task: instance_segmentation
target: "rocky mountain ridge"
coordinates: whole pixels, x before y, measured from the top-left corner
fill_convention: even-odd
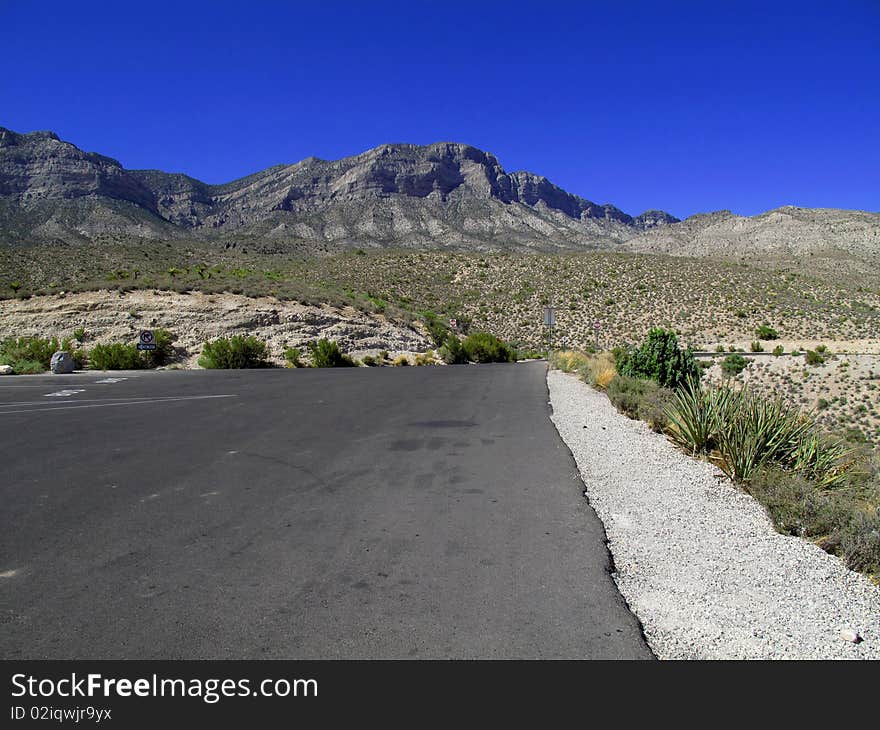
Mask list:
[[[495,156],[468,145],[448,142],[429,145],[387,144],[341,160],[329,161],[311,157],[291,165],[278,165],[223,185],[211,185],[186,175],[155,170],[126,170],[117,160],[81,150],[50,132],[19,134],[0,127],[0,198],[5,216],[2,234],[7,243],[125,234],[150,237],[258,237],[283,243],[316,241],[360,245],[460,245],[498,242],[508,237],[514,246],[545,248],[590,246],[604,239],[624,240],[643,230],[674,223],[676,218],[657,210],[633,217],[609,204],[597,204],[563,190],[540,175],[522,171],[506,173]]]
[[[384,144],[355,156],[332,161],[310,157],[294,164],[278,165],[221,185],[211,185],[184,174],[150,170],[128,170],[112,158],[82,150],[51,132],[19,133],[0,127],[0,245],[24,246],[53,243],[147,240],[201,240],[228,247],[321,254],[347,249],[378,247],[428,249],[538,251],[607,250],[737,258],[752,256],[800,256],[822,251],[873,259],[880,256],[880,214],[858,211],[785,207],[749,218],[726,211],[695,215],[681,221],[662,211],[650,210],[634,217],[609,204],[597,204],[568,192],[539,175],[526,171],[506,172],[494,155],[465,144],[443,142],[430,145]]]

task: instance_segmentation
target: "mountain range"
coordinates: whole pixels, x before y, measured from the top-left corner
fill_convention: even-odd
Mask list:
[[[247,246],[256,250],[318,253],[356,247],[390,247],[480,250],[610,250],[656,252],[695,256],[743,256],[751,253],[799,255],[825,250],[875,257],[880,249],[880,213],[785,207],[754,217],[737,216],[726,210],[680,220],[662,211],[650,210],[634,217],[609,204],[597,204],[557,187],[545,177],[527,171],[506,172],[494,155],[462,143],[384,144],[360,154],[331,162],[311,157],[291,165],[278,165],[222,185],[210,185],[184,174],[150,170],[128,170],[112,158],[82,150],[51,132],[19,133],[0,127],[0,245],[13,246],[110,241],[203,239],[226,247]]]

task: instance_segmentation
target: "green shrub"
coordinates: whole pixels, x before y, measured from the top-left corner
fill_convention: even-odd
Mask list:
[[[206,342],[198,362],[201,367],[208,369],[239,369],[268,367],[267,359],[268,353],[266,343],[252,336],[236,335],[230,338],[219,338],[211,342]]]
[[[607,392],[609,399],[618,411],[633,419],[645,421],[653,430],[659,432],[664,431],[668,424],[668,418],[667,413],[674,397],[674,391],[660,386],[653,380],[617,375],[607,384]]]
[[[84,327],[79,327],[73,330],[73,336],[76,341],[81,344],[83,343],[86,337],[86,332]]]
[[[368,367],[373,367],[381,364],[377,362],[376,358],[370,355],[365,355],[362,360],[363,364]]]
[[[654,327],[650,332],[645,342],[638,348],[627,348],[617,351],[616,363],[618,374],[635,378],[648,378],[654,380],[661,386],[674,389],[691,378],[699,378],[701,372],[690,348],[683,350],[679,348],[677,337],[675,332]]]
[[[827,536],[839,529],[848,521],[848,505],[835,494],[822,492],[808,479],[801,475],[776,468],[760,470],[747,484],[747,491],[764,506],[776,528],[780,533],[805,537]]]
[[[293,368],[302,368],[307,366],[303,363],[301,359],[302,355],[301,351],[297,348],[288,347],[284,351],[284,357],[286,362]]]
[[[0,364],[8,364],[18,373],[25,363],[30,363],[29,369],[33,370],[33,362],[39,363],[44,371],[49,369],[52,355],[61,348],[57,338],[22,337],[16,338],[11,337],[4,340],[0,346]]]
[[[99,370],[125,370],[140,369],[146,366],[145,360],[134,344],[112,343],[114,344],[96,344],[89,352],[89,368]]]
[[[30,374],[39,374],[45,372],[46,368],[44,368],[41,362],[34,360],[19,359],[11,363],[2,363],[11,365],[15,374],[25,375]]]
[[[516,353],[509,345],[490,333],[482,332],[475,332],[467,337],[461,345],[468,360],[480,363],[501,362],[516,362]]]
[[[782,356],[784,353],[784,349],[782,345],[778,345],[773,349],[772,354],[776,357]]]
[[[871,511],[863,510],[857,511],[847,523],[842,526],[835,537],[838,544],[838,551],[843,557],[847,565],[851,569],[873,574],[880,574],[880,515],[875,508]]]
[[[423,312],[423,318],[430,337],[437,348],[441,348],[451,332],[449,326],[440,318],[435,314],[431,312]]]
[[[755,336],[760,340],[771,340],[778,339],[778,332],[771,327],[765,324],[762,324],[755,328]]]
[[[750,348],[752,352],[756,353],[763,352],[764,349],[760,342],[756,340],[751,343]]]
[[[311,355],[313,366],[317,368],[348,367],[355,367],[356,365],[352,358],[342,352],[336,342],[323,338],[308,345]]]
[[[725,376],[732,377],[739,375],[748,365],[748,361],[740,353],[734,353],[726,356],[722,362],[722,371]]]
[[[443,345],[439,350],[438,353],[442,360],[447,364],[462,364],[467,363],[468,359],[461,342],[459,338],[453,334],[449,334]]]
[[[805,361],[807,365],[811,365],[816,366],[823,364],[825,361],[825,357],[817,351],[807,350],[805,354]]]

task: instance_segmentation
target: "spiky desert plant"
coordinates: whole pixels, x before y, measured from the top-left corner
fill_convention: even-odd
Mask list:
[[[695,454],[705,454],[717,447],[719,433],[732,418],[740,406],[740,402],[743,397],[742,391],[736,390],[728,385],[712,388],[703,388],[696,379],[690,378],[675,394],[672,406],[667,409],[668,429],[670,436],[675,443]]]
[[[733,480],[739,482],[748,480],[759,468],[770,463],[789,464],[802,438],[808,435],[813,423],[780,398],[758,398],[743,390],[740,398],[727,421],[718,432],[718,446],[721,456],[719,467]]]

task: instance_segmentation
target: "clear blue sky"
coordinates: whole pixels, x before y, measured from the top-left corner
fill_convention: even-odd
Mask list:
[[[80,147],[117,158],[127,167],[181,171],[209,182],[224,182],[278,163],[294,162],[311,155],[332,160],[387,142],[461,141],[494,153],[508,171],[525,168],[595,202],[611,202],[633,214],[655,207],[680,216],[724,208],[750,215],[785,204],[880,210],[880,0],[642,2],[638,0],[562,2],[338,2],[254,1],[221,2],[0,2],[0,46],[4,62],[0,82],[0,125],[19,131],[50,129]]]

